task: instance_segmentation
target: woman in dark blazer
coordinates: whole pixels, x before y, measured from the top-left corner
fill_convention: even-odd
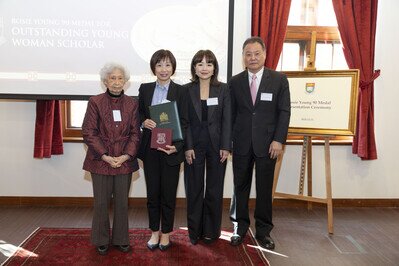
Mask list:
[[[176,65],[176,59],[170,51],[166,50],[158,50],[153,55],[150,61],[151,70],[157,78],[156,82],[141,84],[139,91],[139,111],[143,129],[142,140],[139,153],[139,157],[143,162],[147,191],[147,205],[149,216],[149,226],[152,232],[152,235],[146,246],[151,250],[158,248],[163,251],[167,249],[171,246],[171,242],[169,238],[169,234],[173,229],[175,210],[176,195],[179,177],[180,166],[184,159],[183,141],[179,141],[173,142],[171,146],[166,146],[166,149],[151,149],[151,131],[157,124],[151,119],[149,111],[149,106],[163,103],[169,101],[176,101],[179,113],[179,115],[185,106],[184,101],[183,87],[173,82],[170,77],[175,73]],[[181,115],[180,116],[182,131],[185,124]]]
[[[101,80],[107,88],[106,92],[90,98],[82,127],[83,139],[88,148],[86,157],[84,161],[83,169],[89,171],[92,177],[94,200],[94,212],[92,226],[91,241],[97,248],[98,254],[105,255],[109,249],[110,235],[109,206],[112,197],[114,204],[113,209],[114,213],[111,242],[117,249],[123,252],[130,252],[128,228],[128,195],[130,187],[132,173],[139,169],[136,156],[138,151],[140,139],[140,126],[138,109],[139,105],[137,101],[125,95],[123,90],[131,75],[123,66],[116,64],[106,64],[100,71]]]
[[[210,243],[219,238],[221,230],[222,206],[225,170],[228,156],[231,149],[231,111],[230,96],[227,85],[218,81],[218,61],[211,50],[200,50],[194,55],[191,65],[192,82],[186,85],[187,91],[187,127],[185,141],[185,155],[184,174],[187,204],[187,219],[190,242],[195,245],[202,237],[205,243]],[[204,183],[205,166],[206,168],[206,178]]]

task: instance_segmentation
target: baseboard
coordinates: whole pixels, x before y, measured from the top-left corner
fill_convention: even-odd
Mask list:
[[[0,197],[0,206],[78,206],[93,206],[93,197],[23,197],[19,196],[11,197],[4,197]],[[394,198],[392,199],[333,199],[333,206],[336,207],[399,207],[399,199]],[[276,198],[273,203],[275,207],[302,207],[306,208],[309,204],[307,202],[289,199]],[[134,206],[145,207],[147,202],[146,198],[129,198],[129,205]],[[176,205],[178,207],[186,207],[186,198],[177,198]],[[230,198],[225,198],[223,203],[226,209],[230,206]],[[255,199],[250,199],[249,203],[250,207],[255,207]],[[313,206],[326,206],[318,203],[312,203]]]

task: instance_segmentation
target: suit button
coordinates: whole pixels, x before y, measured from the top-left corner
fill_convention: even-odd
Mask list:
[[[257,114],[255,113],[255,112],[251,114],[253,115]]]

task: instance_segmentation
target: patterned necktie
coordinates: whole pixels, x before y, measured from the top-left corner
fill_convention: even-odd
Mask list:
[[[256,98],[257,94],[257,90],[256,81],[257,77],[254,73],[252,76],[252,80],[250,85],[250,89],[253,105],[255,105]]]

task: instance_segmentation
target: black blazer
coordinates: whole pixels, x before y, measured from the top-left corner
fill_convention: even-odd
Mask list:
[[[209,98],[218,98],[218,105],[212,105],[208,106],[208,115],[207,119],[209,132],[213,149],[219,154],[219,150],[231,150],[231,103],[230,94],[226,83],[222,83],[218,86],[210,86]],[[185,141],[185,150],[193,149],[198,141],[201,127],[202,116],[202,112],[199,83],[192,82],[185,85],[187,96],[187,127]]]
[[[145,83],[140,85],[139,92],[139,110],[140,120],[142,124],[146,119],[151,119],[149,110],[149,106],[151,106],[151,104],[156,85],[155,81],[150,83]],[[180,118],[181,125],[183,136],[185,135],[186,122],[184,116],[181,114],[185,112],[186,105],[184,96],[185,96],[184,88],[182,86],[175,83],[171,80],[169,87],[167,96],[167,100],[172,101],[176,101]],[[178,152],[168,155],[166,158],[168,164],[172,166],[179,164],[184,161],[184,141],[177,141],[172,143],[176,148]],[[151,130],[143,128],[142,133],[142,139],[139,150],[138,157],[143,160],[144,158],[144,153],[150,149]]]
[[[272,141],[277,141],[284,144],[286,140],[288,131],[290,116],[290,99],[289,84],[285,74],[265,68],[264,69],[255,104],[253,106],[249,86],[248,71],[246,70],[231,78],[229,86],[231,92],[233,131],[233,152],[240,155],[247,155],[252,144],[255,155],[260,157],[264,157],[268,155],[269,147]],[[268,99],[272,94],[272,100],[261,100],[261,93],[268,93]]]

